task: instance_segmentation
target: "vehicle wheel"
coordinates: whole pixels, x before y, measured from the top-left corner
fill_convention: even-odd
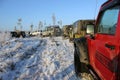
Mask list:
[[[25,38],[25,35],[23,34],[21,34],[22,38]]]
[[[71,38],[69,38],[69,42],[72,43],[73,43],[73,39]]]
[[[75,47],[74,54],[74,62],[75,72],[77,76],[79,75],[80,71],[80,62],[79,57],[77,53],[78,52],[76,48]]]
[[[94,80],[92,76],[89,72],[87,65],[84,63],[80,62],[80,59],[78,54],[80,54],[79,51],[78,47],[75,47],[74,54],[74,64],[76,77],[79,79],[92,80]]]

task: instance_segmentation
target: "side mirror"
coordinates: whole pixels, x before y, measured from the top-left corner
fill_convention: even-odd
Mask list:
[[[86,33],[92,35],[94,35],[94,25],[90,24],[88,25],[87,26]]]

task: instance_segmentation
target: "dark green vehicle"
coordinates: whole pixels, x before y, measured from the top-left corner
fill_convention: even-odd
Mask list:
[[[63,33],[62,37],[65,39],[69,39],[71,35],[73,29],[73,25],[64,25],[62,29]]]
[[[94,24],[95,20],[79,20],[73,23],[73,28],[70,38],[70,40],[74,40],[73,39],[82,37],[86,35],[86,26],[92,24]]]
[[[46,29],[42,31],[42,36],[45,37],[56,36],[60,36],[61,34],[61,30],[59,26],[57,25],[53,26],[48,26],[45,28]]]

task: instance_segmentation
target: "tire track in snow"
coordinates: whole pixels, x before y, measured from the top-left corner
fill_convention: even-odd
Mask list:
[[[72,51],[69,51],[70,46],[68,46],[68,44],[64,42],[62,42],[59,40],[51,40],[51,43],[50,41],[47,43],[50,43],[46,45],[49,47],[54,47],[52,49],[54,50],[50,51],[49,52],[49,48],[48,47],[48,52],[46,52],[46,55],[49,55],[51,51],[52,53],[50,56],[54,56],[55,54],[55,57],[50,57],[50,58],[54,58],[54,60],[49,62],[53,63],[56,67],[55,73],[52,74],[54,75],[51,74],[47,74],[52,76],[47,77],[48,78],[44,78],[42,79],[55,80],[77,80],[77,79],[74,72],[73,57],[72,59],[70,63],[71,64],[69,64],[66,66],[62,65],[62,64],[65,60],[67,64],[67,61],[69,61],[69,58],[68,60],[64,59],[66,60],[63,59],[62,63],[61,64],[61,59],[64,58],[69,57],[70,55],[74,55],[70,52]],[[59,57],[61,56],[61,58],[56,58],[59,54],[60,56]],[[55,61],[59,61],[59,64],[55,63]],[[52,64],[48,64],[49,66]],[[52,59],[48,59],[50,60]]]
[[[3,80],[6,80],[4,76],[9,76],[9,79],[12,80],[21,74],[22,74],[21,69],[24,68],[25,63],[24,62],[24,61],[29,59],[37,50],[38,47],[39,49],[40,45],[41,41],[39,42],[38,42],[32,46],[26,49],[25,47],[25,49],[21,49],[20,47],[16,49],[16,50],[11,52],[11,53],[15,54],[10,57],[8,58],[10,59],[6,60],[8,59],[4,60],[5,65],[6,63],[6,68],[3,67],[4,70],[5,68],[5,74],[3,71],[2,74],[0,76],[3,74],[4,75],[0,78],[3,78]],[[9,60],[10,60],[9,63],[10,61],[11,61],[14,66],[14,70],[12,70],[12,73],[11,72],[11,70],[8,68],[12,67],[7,64],[8,62],[5,62]],[[15,76],[16,75],[12,75],[10,74],[16,74],[17,75]],[[14,59],[19,59],[17,61]],[[18,56],[15,55],[18,54]],[[12,65],[10,63],[8,64]],[[4,64],[3,66],[5,66]],[[22,64],[24,65],[21,65]],[[19,73],[17,74],[16,73]]]
[[[32,80],[37,80],[34,78],[37,78],[35,77],[41,73],[41,68],[42,70],[41,66],[38,65],[41,65],[42,61],[41,63],[42,59],[41,56],[40,56],[43,49],[41,49],[45,47],[43,46],[47,43],[45,42],[47,41],[41,40],[40,44],[35,48],[34,53],[35,54],[32,54],[30,58],[27,60],[27,64],[25,66],[25,70],[22,71],[26,73],[25,74],[21,74],[19,78],[17,79],[21,79],[19,80],[23,79],[27,80],[25,79]],[[30,73],[28,76],[27,72],[30,71],[29,73]],[[32,72],[31,74],[31,70],[33,70]],[[24,76],[25,75],[27,76]]]
[[[13,56],[13,58],[20,58],[20,59],[15,62],[16,64],[15,70],[11,71],[13,72],[7,72],[9,73],[5,75],[11,76],[6,78],[9,78],[11,80],[15,80],[13,79],[20,80],[77,80],[77,79],[74,72],[73,57],[73,50],[72,45],[68,45],[71,44],[66,41],[59,39],[60,38],[53,40],[55,41],[50,41],[49,38],[47,38],[45,39],[39,40],[41,41],[37,43],[32,46],[30,46],[30,48],[28,43],[27,47],[28,46],[27,50],[26,48],[25,50],[23,46],[22,49],[19,49],[16,51],[20,50],[22,50],[18,52],[20,53],[16,53],[15,51],[16,54],[22,54],[21,57],[19,55],[17,56]],[[32,43],[32,45],[34,41],[35,42],[34,40]],[[11,75],[9,74],[12,73]],[[5,80],[7,79],[2,79]]]

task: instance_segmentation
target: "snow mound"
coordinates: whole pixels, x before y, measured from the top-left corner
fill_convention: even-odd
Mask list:
[[[28,38],[12,39],[7,42],[10,44],[2,45],[4,46],[0,48],[0,80],[38,80],[77,80],[77,79],[74,72],[73,57],[74,50],[73,45],[72,43],[69,43],[69,40],[62,40],[62,38],[60,37],[56,37],[50,38],[48,37],[44,38],[35,37],[31,38]]]

